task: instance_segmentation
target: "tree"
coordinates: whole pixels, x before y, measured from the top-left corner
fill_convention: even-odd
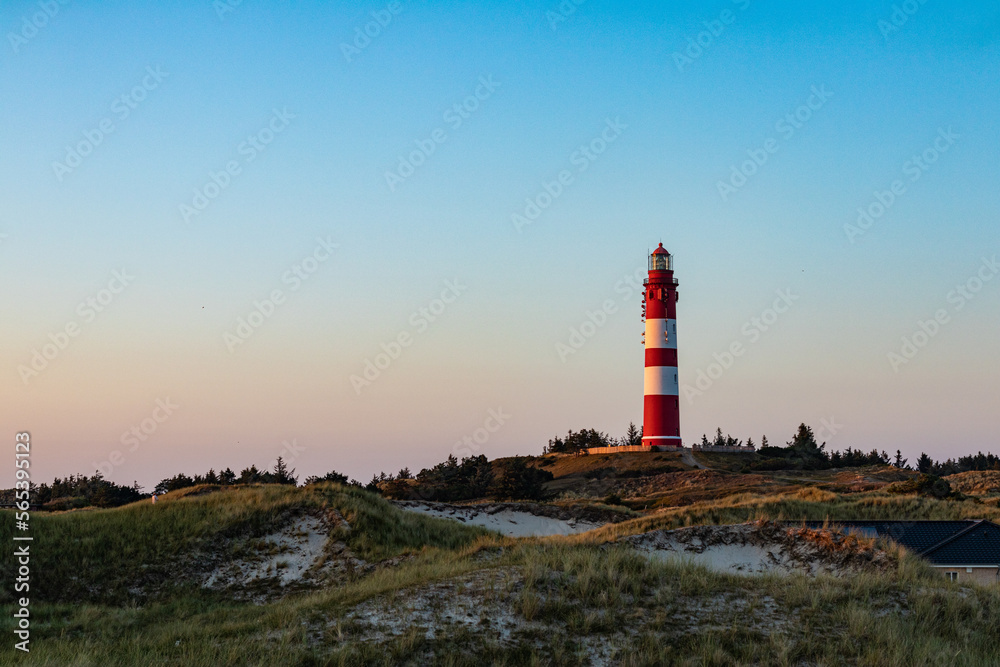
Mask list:
[[[553,478],[553,473],[527,465],[528,457],[514,457],[497,461],[495,467],[493,478],[487,494],[494,499],[504,499],[517,500],[524,499],[537,500],[543,497],[543,484]]]
[[[896,455],[892,465],[897,468],[904,469],[908,469],[907,463],[907,459],[903,458],[901,454],[901,451],[897,449]]]
[[[795,458],[799,458],[807,468],[819,468],[826,467],[829,462],[829,457],[824,450],[825,444],[817,444],[813,430],[803,422],[799,427],[792,441],[786,443],[788,448]]]
[[[917,470],[922,473],[929,474],[934,467],[934,462],[926,453],[922,452],[916,463]]]
[[[297,485],[297,479],[294,475],[294,469],[290,470],[280,455],[277,460],[273,471],[268,480],[266,476],[264,481],[278,484]]]
[[[622,443],[626,446],[642,446],[642,437],[641,430],[637,428],[633,422],[630,422]]]
[[[753,448],[755,447],[755,443],[753,441],[752,437],[749,437],[746,442],[746,447],[749,448]]]
[[[593,447],[604,447],[613,446],[614,440],[605,433],[592,429],[584,429],[578,432],[569,431],[566,437],[550,439],[547,447],[543,450],[543,454],[560,453],[575,453]]]
[[[766,435],[762,436],[761,445],[761,449],[766,448],[769,446],[768,441]]]
[[[431,468],[421,470],[416,476],[416,485],[406,485],[405,492],[427,500],[447,501],[464,500],[485,497],[493,481],[493,467],[484,455],[463,458],[460,463],[452,454],[445,461]]]
[[[194,486],[200,481],[181,473],[180,473],[171,478],[167,478],[158,483],[154,490],[155,494],[160,495],[172,491]]]
[[[257,469],[255,465],[251,465],[251,467],[242,470],[238,479],[238,482],[242,484],[259,483],[263,481],[261,472]]]
[[[327,473],[323,477],[315,476],[310,476],[305,481],[306,485],[322,482],[333,482],[341,484],[348,484],[348,477],[334,470]]]

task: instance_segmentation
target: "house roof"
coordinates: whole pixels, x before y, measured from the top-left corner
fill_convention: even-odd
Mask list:
[[[985,520],[963,520],[959,521],[843,521],[830,523],[831,528],[868,537],[889,538],[935,565],[969,566],[974,565],[1000,565],[1000,526]],[[807,522],[808,526],[814,528],[822,527],[823,522]]]

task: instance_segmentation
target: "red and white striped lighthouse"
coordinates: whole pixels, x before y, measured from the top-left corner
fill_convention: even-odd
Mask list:
[[[673,274],[673,258],[660,242],[658,248],[649,256],[648,277],[644,282],[643,316],[645,321],[644,343],[645,347],[643,445],[648,447],[667,448],[682,448],[679,426],[679,388],[677,362],[676,308],[678,283]]]

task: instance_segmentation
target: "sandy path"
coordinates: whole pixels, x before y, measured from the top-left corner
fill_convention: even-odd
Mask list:
[[[459,521],[466,524],[484,527],[510,537],[535,537],[578,534],[600,527],[604,523],[595,523],[574,519],[562,519],[535,515],[525,511],[519,511],[487,505],[475,506],[448,505],[443,504],[408,503],[399,505],[403,509],[436,517]]]
[[[703,465],[694,458],[693,451],[688,448],[684,448],[682,452],[681,461],[686,465],[694,467],[698,469],[707,470],[707,466]]]

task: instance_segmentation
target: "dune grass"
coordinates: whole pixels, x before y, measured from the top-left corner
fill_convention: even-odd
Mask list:
[[[649,561],[624,548],[534,540],[519,542],[487,538],[458,551],[425,552],[404,564],[334,590],[316,592],[261,607],[198,609],[189,601],[153,605],[140,609],[96,607],[48,607],[35,618],[37,638],[30,660],[18,664],[51,665],[188,665],[192,667],[254,664],[333,665],[451,664],[456,665],[588,664],[598,654],[623,665],[796,665],[992,665],[1000,651],[1000,638],[993,630],[1000,619],[1000,593],[993,589],[957,586],[941,580],[916,558],[905,556],[899,570],[890,574],[863,573],[851,578],[725,575],[684,563]],[[499,600],[525,621],[525,629],[507,644],[459,625],[442,625],[434,635],[417,626],[380,645],[356,640],[341,624],[357,601],[416,590],[433,581],[449,580],[483,567],[517,567],[522,577]],[[501,547],[504,552],[484,566],[473,557]],[[0,664],[15,664],[6,647],[0,650]]]
[[[689,563],[650,560],[611,540],[649,530],[705,523],[734,523],[754,519],[965,518],[998,511],[980,504],[873,493],[843,496],[810,489],[778,496],[741,495],[666,511],[572,537],[516,540],[398,509],[366,491],[330,484],[300,489],[270,486],[217,490],[202,488],[164,497],[157,505],[138,504],[116,509],[36,516],[31,656],[13,652],[10,641],[0,645],[0,665],[176,665],[214,667],[230,665],[578,665],[599,658],[623,665],[994,665],[1000,652],[1000,590],[945,582],[918,558],[900,552],[898,569],[888,572],[863,572],[851,577],[744,576],[716,573]],[[372,563],[404,554],[409,557],[329,588],[299,594],[258,606],[238,603],[192,585],[163,588],[161,594],[139,601],[127,592],[154,569],[169,578],[185,554],[211,554],[213,548],[232,548],[248,535],[265,535],[298,512],[324,512],[335,508],[352,526],[337,535]],[[473,586],[467,579],[485,571],[511,573],[498,588],[479,592],[483,617],[505,614],[518,620],[518,626],[504,642],[494,632],[442,620],[433,633],[419,624],[377,643],[360,631],[355,611],[361,602],[385,610],[418,598],[432,585],[452,586],[440,601],[446,615],[448,600]],[[11,606],[0,605],[0,633],[11,638]],[[9,540],[9,521],[0,527],[0,540]]]
[[[715,525],[741,523],[761,519],[790,521],[905,520],[945,520],[978,519],[1000,520],[1000,510],[995,506],[968,500],[964,501],[944,500],[914,495],[897,495],[878,491],[841,495],[810,486],[789,493],[766,495],[746,493],[733,495],[718,499],[698,502],[682,507],[664,509],[654,514],[616,524],[610,524],[586,534],[585,540],[595,539],[607,541],[653,530],[679,528],[694,525]]]
[[[306,513],[321,514],[330,509],[337,509],[353,528],[339,535],[359,558],[376,561],[429,547],[452,549],[466,545],[486,531],[397,510],[381,497],[356,488],[330,483],[298,488],[276,484],[222,489],[218,487],[195,487],[159,497],[157,504],[141,502],[114,509],[74,511],[50,515],[36,513],[32,519],[32,568],[43,575],[31,584],[35,594],[49,601],[98,601],[115,604],[134,603],[138,587],[146,591],[180,587],[199,588],[178,573],[198,574],[221,556],[249,548],[252,541],[278,529],[295,516]],[[0,542],[10,544],[13,521],[0,521]],[[5,581],[13,580],[13,560],[0,560],[0,574]],[[12,601],[12,590],[6,586],[0,589],[0,604]]]

